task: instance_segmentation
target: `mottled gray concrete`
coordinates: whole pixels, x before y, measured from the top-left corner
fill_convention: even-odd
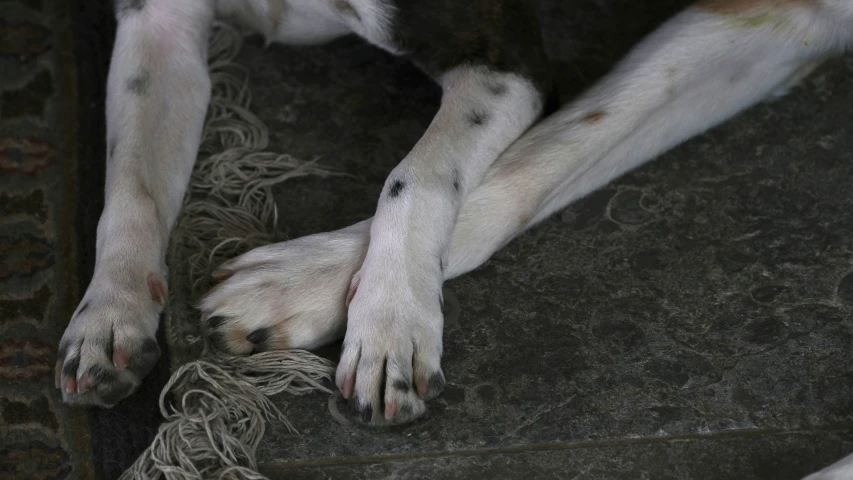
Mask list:
[[[369,430],[329,411],[347,411],[342,401],[317,395],[281,401],[301,438],[273,426],[260,446],[260,459],[275,478],[473,477],[517,478],[528,474],[554,478],[794,478],[853,449],[848,429],[853,423],[853,250],[848,239],[853,229],[853,89],[849,85],[853,64],[849,57],[829,63],[786,98],[754,108],[725,125],[691,141],[572,206],[513,242],[479,270],[448,283],[461,313],[446,324],[444,369],[449,385],[424,419],[405,427]],[[278,191],[282,232],[291,237],[338,228],[370,216],[386,175],[416,141],[438,106],[439,91],[412,66],[350,38],[322,47],[300,48],[273,47],[263,52],[259,41],[249,42],[241,59],[251,69],[255,106],[272,128],[273,149],[320,160],[354,176],[290,181]],[[579,1],[542,3],[548,43],[561,77],[563,101],[592,81],[677,2]]]
[[[544,445],[529,449],[475,450],[453,453],[438,453],[428,456],[401,456],[387,455],[382,458],[326,458],[300,463],[266,463],[261,470],[273,480],[296,479],[337,479],[370,480],[382,478],[408,479],[413,478],[460,479],[507,479],[686,480],[739,480],[761,478],[777,480],[796,480],[853,449],[853,436],[850,432],[823,431],[806,433],[746,435],[722,435],[715,438],[628,440],[589,444]]]

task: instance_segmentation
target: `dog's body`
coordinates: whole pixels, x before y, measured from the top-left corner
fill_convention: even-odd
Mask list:
[[[166,294],[164,253],[197,152],[210,89],[205,53],[211,24],[215,16],[229,17],[264,34],[269,40],[293,44],[323,42],[353,32],[386,51],[411,57],[443,87],[442,104],[427,132],[387,179],[374,218],[344,229],[259,248],[224,265],[214,274],[223,281],[200,304],[208,327],[221,347],[234,353],[289,347],[312,348],[346,335],[336,384],[369,423],[405,422],[423,413],[426,400],[440,393],[445,381],[440,366],[442,345],[441,282],[475,268],[515,236],[567,204],[677,144],[769,96],[781,93],[825,59],[853,44],[853,0],[705,0],[677,15],[644,40],[608,75],[586,93],[536,125],[552,85],[535,17],[525,0],[117,0],[119,24],[109,78],[107,103],[108,143],[106,202],[98,229],[95,275],[62,340],[56,378],[68,403],[112,405],[132,392],[160,355],[154,337]]]

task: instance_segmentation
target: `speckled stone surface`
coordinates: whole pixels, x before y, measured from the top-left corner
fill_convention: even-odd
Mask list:
[[[538,448],[491,451],[476,450],[454,453],[447,452],[428,456],[386,456],[380,460],[374,458],[344,459],[331,458],[299,464],[266,463],[261,470],[273,480],[296,479],[359,479],[369,480],[382,478],[493,479],[568,479],[623,480],[651,479],[656,480],[734,480],[755,479],[792,480],[797,479],[853,449],[853,437],[850,432],[823,432],[772,434],[650,441],[616,441],[594,444],[543,445]]]
[[[853,229],[853,87],[853,58],[830,62],[786,98],[756,107],[724,125],[681,146],[574,205],[514,241],[481,268],[446,284],[460,313],[449,317],[444,334],[447,388],[424,419],[404,428],[370,429],[348,421],[342,401],[319,394],[280,401],[301,437],[273,425],[259,448],[260,461],[274,478],[488,477],[627,478],[796,478],[853,450],[853,361],[853,249],[849,240]],[[282,231],[291,237],[342,227],[371,215],[385,177],[420,136],[437,108],[440,93],[416,68],[351,38],[312,48],[263,47],[257,38],[247,44],[240,61],[250,68],[257,112],[271,127],[274,149],[334,166],[353,176],[292,181],[277,193]],[[548,45],[560,73],[564,101],[607,69],[636,39],[673,11],[675,2],[582,1],[541,3]]]

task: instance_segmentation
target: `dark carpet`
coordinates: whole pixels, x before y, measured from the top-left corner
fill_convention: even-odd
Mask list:
[[[91,276],[94,264],[95,232],[103,201],[104,165],[104,96],[110,51],[115,28],[110,1],[19,0],[2,4],[0,16],[0,479],[116,478],[149,444],[159,425],[158,394],[168,375],[165,360],[147,380],[137,395],[110,410],[69,408],[62,404],[59,392],[53,388],[53,369],[58,341]]]
[[[90,1],[80,0],[75,2],[74,15],[75,50],[79,79],[79,97],[80,112],[78,125],[80,194],[79,199],[79,240],[81,279],[81,295],[91,278],[95,259],[95,234],[98,219],[103,206],[105,139],[105,128],[104,118],[107,76],[112,45],[115,32],[115,24],[111,0]],[[158,405],[160,391],[169,377],[167,352],[161,329],[158,340],[164,355],[153,372],[147,376],[139,390],[132,396],[111,409],[88,408],[88,419],[92,435],[93,463],[101,479],[117,478],[152,441],[162,420]]]

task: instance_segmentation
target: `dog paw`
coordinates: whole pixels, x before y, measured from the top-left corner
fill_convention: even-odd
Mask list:
[[[400,273],[384,269],[385,274],[375,275],[378,271],[364,268],[352,283],[348,325],[340,362],[336,374],[336,383],[343,396],[358,413],[363,422],[375,425],[408,423],[427,411],[425,402],[440,394],[446,382],[441,367],[443,315],[442,316],[440,290],[436,288],[410,288],[415,284]]]
[[[94,279],[72,318],[60,342],[55,372],[55,387],[61,389],[64,403],[74,405],[90,405],[111,407],[135,391],[146,374],[152,369],[161,353],[155,337],[165,299],[166,287],[159,275],[152,273],[145,277],[131,275],[124,281]]]
[[[367,246],[367,226],[359,224],[347,229],[304,237],[294,240],[257,248],[222,265],[213,275],[221,282],[208,293],[199,304],[209,345],[232,354],[248,354],[261,351],[291,348],[315,348],[336,340],[344,334],[346,320],[346,296],[353,274],[361,265]]]

